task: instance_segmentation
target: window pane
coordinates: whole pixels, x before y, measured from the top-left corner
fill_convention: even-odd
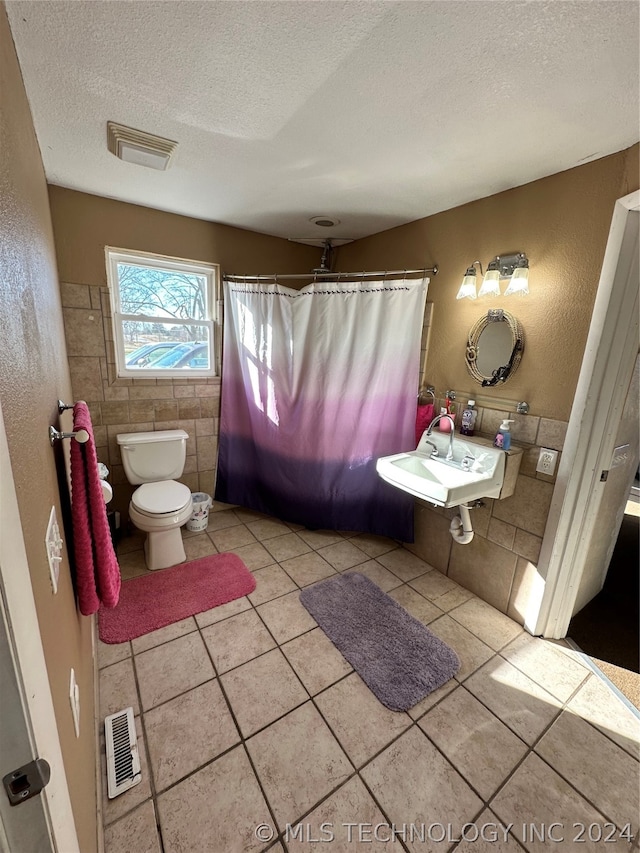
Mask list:
[[[127,369],[157,371],[183,369],[209,369],[211,364],[208,340],[207,327],[199,324],[181,325],[177,326],[166,322],[153,322],[122,321],[125,356],[125,365]]]
[[[181,319],[207,319],[206,307],[207,281],[206,276],[118,262],[117,271],[120,290],[121,311],[125,314],[141,314],[166,318],[171,317]]]

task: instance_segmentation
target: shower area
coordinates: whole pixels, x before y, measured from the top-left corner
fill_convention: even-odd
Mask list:
[[[216,499],[259,511],[311,529],[355,530],[413,542],[413,498],[382,482],[374,470],[377,457],[413,448],[420,365],[420,341],[430,269],[351,274],[328,271],[326,246],[319,269],[293,276],[224,276],[224,332],[220,437]],[[300,290],[288,286],[300,282]]]

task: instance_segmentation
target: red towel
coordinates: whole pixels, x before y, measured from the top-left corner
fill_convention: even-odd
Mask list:
[[[80,612],[84,615],[89,615],[97,611],[101,604],[112,609],[118,603],[121,581],[120,570],[112,544],[105,503],[101,488],[91,419],[86,402],[80,401],[74,405],[74,431],[85,430],[89,433],[89,440],[83,444],[71,438],[70,454],[71,458],[72,514],[77,593]]]
[[[415,433],[417,446],[422,436],[423,432],[427,429],[434,417],[435,411],[433,402],[422,405],[418,405],[417,409]]]

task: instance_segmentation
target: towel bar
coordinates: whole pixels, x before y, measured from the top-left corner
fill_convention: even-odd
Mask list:
[[[424,394],[430,394],[435,404],[435,388],[432,386],[428,386],[420,389],[418,393],[418,404],[423,405],[422,399]]]
[[[74,404],[65,404],[62,400],[58,399],[57,404],[58,411],[61,415],[65,410],[69,410],[74,408]]]
[[[58,431],[55,427],[51,426],[49,428],[49,436],[50,444],[53,446],[56,441],[68,438],[75,438],[80,443],[86,443],[89,439],[89,433],[83,429],[72,432],[64,432]]]

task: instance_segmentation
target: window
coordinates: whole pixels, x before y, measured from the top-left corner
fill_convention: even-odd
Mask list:
[[[218,268],[214,265],[202,264],[161,256],[130,252],[106,247],[108,281],[110,290],[117,370],[120,377],[209,377],[215,375],[215,356],[214,341],[215,311],[218,283]]]

